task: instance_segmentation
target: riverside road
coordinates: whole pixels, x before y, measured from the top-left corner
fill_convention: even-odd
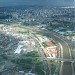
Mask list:
[[[45,31],[46,30],[39,32],[42,33],[42,34],[52,38],[57,42],[59,42],[62,46],[63,49],[62,50],[63,54],[61,55],[63,55],[62,58],[63,59],[71,59],[71,56],[70,49],[66,41],[65,41],[59,36],[51,32]],[[68,62],[63,62],[65,61],[61,62],[60,71],[59,70],[59,75],[72,75],[72,63],[67,61]]]

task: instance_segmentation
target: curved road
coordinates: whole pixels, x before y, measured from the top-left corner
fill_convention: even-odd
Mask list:
[[[63,54],[62,58],[65,59],[71,59],[70,49],[67,43],[59,36],[58,36],[55,34],[51,32],[45,30],[40,32],[41,34],[42,32],[42,34],[50,37],[54,39],[55,41],[60,42],[63,48],[63,52],[62,50]],[[61,67],[60,68],[59,75],[72,75],[72,66],[71,62],[61,62]]]

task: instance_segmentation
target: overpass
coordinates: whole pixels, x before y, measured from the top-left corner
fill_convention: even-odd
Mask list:
[[[75,62],[75,59],[68,59],[60,58],[56,58],[44,57],[25,57],[21,59],[29,59],[36,60],[34,59],[43,60],[54,61],[58,60],[56,61],[65,62]],[[13,57],[13,59],[14,59],[14,58]],[[11,60],[11,59],[10,58],[10,60]]]

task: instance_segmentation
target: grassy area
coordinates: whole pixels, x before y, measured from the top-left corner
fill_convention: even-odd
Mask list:
[[[29,30],[21,28],[18,30],[17,31],[17,32],[22,34],[29,33]]]
[[[42,42],[42,46],[44,47],[48,47],[47,46],[45,42]]]
[[[24,34],[29,33],[29,31],[18,31],[18,33]]]

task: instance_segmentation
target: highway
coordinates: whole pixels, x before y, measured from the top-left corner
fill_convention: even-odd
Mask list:
[[[63,48],[63,49],[62,53],[63,52],[62,56],[63,54],[62,58],[65,59],[71,59],[71,56],[70,49],[67,43],[59,36],[58,36],[55,34],[51,32],[45,30],[43,31],[38,32],[46,36],[53,38],[56,42],[60,42]],[[59,70],[59,75],[72,75],[72,63],[70,62],[63,62],[65,61],[61,62],[60,71]]]
[[[55,41],[60,43],[62,46],[63,47],[62,51],[63,55],[62,53],[62,59],[69,59],[67,60],[71,59],[71,54],[70,49],[68,44],[65,40],[61,38],[62,37],[56,34],[57,33],[50,32],[46,30],[42,30],[40,31],[33,29],[33,30],[38,32],[43,35],[46,36],[53,38],[54,41],[55,39]],[[73,73],[72,69],[73,71],[72,67],[73,68],[72,66],[72,62],[66,62],[62,61],[64,62],[61,61],[60,72],[59,70],[59,75],[73,75],[72,71]],[[30,29],[29,27],[28,29]]]

